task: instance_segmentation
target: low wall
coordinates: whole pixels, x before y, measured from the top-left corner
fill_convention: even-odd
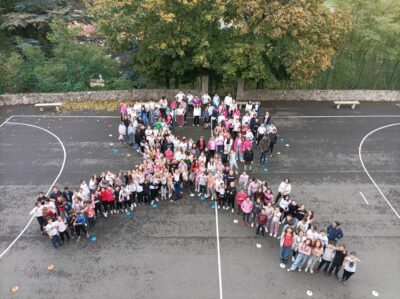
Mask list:
[[[244,90],[242,94],[238,94],[237,98],[241,100],[266,101],[295,101],[299,100],[306,101],[324,101],[347,100],[370,101],[400,101],[400,91],[382,90]]]
[[[0,106],[9,105],[44,103],[71,101],[98,100],[157,100],[164,96],[168,98],[174,97],[180,90],[175,89],[137,89],[133,90],[95,91],[60,93],[38,93],[16,94],[8,94],[0,95]],[[400,91],[374,90],[245,90],[236,98],[240,100],[267,101],[296,101],[300,100],[307,101],[323,101],[346,100],[371,101],[400,101]],[[193,95],[201,95],[201,92],[197,90],[192,90]]]
[[[0,95],[0,106],[7,105],[33,104],[38,103],[48,103],[55,102],[74,101],[97,100],[144,100],[142,101],[158,100],[163,96],[170,98],[174,97],[179,91],[175,89],[136,89],[134,90],[121,90],[99,91],[74,92],[60,93],[37,93],[15,94],[6,94]],[[201,92],[194,90],[192,94],[201,94]]]

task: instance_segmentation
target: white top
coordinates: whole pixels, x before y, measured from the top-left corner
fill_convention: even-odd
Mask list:
[[[286,195],[290,194],[291,190],[291,186],[290,183],[281,182],[281,184],[279,186],[278,190],[282,195]]]
[[[41,205],[38,207],[34,207],[30,213],[31,214],[35,214],[36,217],[42,217],[43,215],[43,206]]]
[[[224,104],[228,106],[231,106],[233,102],[233,98],[230,96],[226,96],[224,99]]]
[[[52,237],[58,234],[57,229],[55,223],[50,223],[46,225],[45,229],[49,236]]]
[[[183,92],[179,92],[175,97],[176,98],[178,102],[182,102],[183,98],[184,100],[185,94]]]
[[[320,234],[316,231],[314,232],[310,229],[309,229],[306,234],[307,238],[309,238],[313,240],[314,241],[318,239],[319,235]]]
[[[358,261],[360,261],[356,258],[352,258],[351,256],[347,256],[344,260],[344,270],[348,271],[349,272],[356,272],[357,264]]]
[[[210,102],[211,98],[208,94],[204,94],[202,97],[202,103],[204,104],[208,104]]]
[[[67,227],[64,221],[57,221],[54,223],[59,232],[64,232],[67,228]]]
[[[193,116],[201,116],[201,107],[195,107],[193,111]]]

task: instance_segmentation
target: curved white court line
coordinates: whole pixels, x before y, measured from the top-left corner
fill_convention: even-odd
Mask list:
[[[386,197],[374,180],[371,176],[365,165],[363,161],[361,151],[362,153],[362,147],[366,139],[370,136],[376,132],[381,130],[387,128],[400,125],[400,123],[394,123],[389,125],[388,125],[377,128],[367,134],[362,140],[359,146],[359,158],[362,166],[365,172],[378,191],[384,199],[389,206],[393,211],[397,217],[398,218],[400,219],[400,215],[399,214]]]
[[[64,155],[62,164],[58,174],[50,186],[46,194],[46,196],[48,196],[62,173],[66,162],[66,158],[67,156],[65,147],[60,138],[55,134],[48,130],[41,127],[29,124],[16,122],[11,122],[10,123],[9,118],[1,125],[5,124],[10,125],[19,125],[31,127],[39,129],[53,136],[60,144],[62,148],[63,152]],[[11,243],[0,255],[0,259],[7,253],[18,240],[24,233],[30,225],[35,217],[35,212],[30,219],[27,224],[18,235]]]

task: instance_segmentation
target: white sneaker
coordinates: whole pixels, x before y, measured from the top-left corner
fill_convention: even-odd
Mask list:
[[[114,210],[114,213],[116,213],[116,210]]]
[[[135,203],[132,205],[135,207],[137,207],[137,204]]]
[[[300,268],[299,267],[298,272],[301,272],[303,270]]]
[[[81,236],[78,236],[77,240],[77,244],[80,240]]]
[[[232,207],[231,212],[232,213],[234,213],[234,209]]]
[[[308,272],[308,268],[306,268],[304,272],[307,273]]]
[[[129,212],[128,211],[127,207],[125,210],[125,213]]]
[[[272,237],[272,233],[270,233],[270,237]]]
[[[222,206],[218,205],[218,209],[222,208],[220,207]]]
[[[281,263],[280,266],[283,270],[286,266],[284,263]]]
[[[277,234],[274,234],[274,237],[277,238]]]
[[[290,268],[286,270],[289,272],[293,271],[295,270],[291,270]]]
[[[117,209],[116,214],[119,214],[120,210],[118,210]]]
[[[254,227],[254,223],[251,223],[251,227]]]
[[[86,236],[88,239],[90,237],[89,233],[87,233]]]
[[[159,202],[159,199],[157,198],[154,199],[158,202]]]
[[[296,261],[295,260],[295,257],[293,255],[292,257],[292,262]]]
[[[110,214],[113,214],[114,213],[112,209],[110,212]]]
[[[313,274],[313,269],[310,269],[310,274]]]
[[[107,215],[104,211],[103,213],[104,217],[107,217]]]

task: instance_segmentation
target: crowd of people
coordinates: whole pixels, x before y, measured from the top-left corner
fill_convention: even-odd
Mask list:
[[[55,249],[76,237],[78,242],[83,234],[89,238],[89,231],[94,229],[99,218],[106,218],[113,214],[128,213],[138,206],[169,200],[173,203],[188,195],[215,202],[217,209],[239,215],[243,220],[242,224],[247,227],[254,227],[256,234],[280,240],[280,267],[284,269],[291,258],[292,264],[287,271],[303,270],[312,274],[321,270],[328,275],[334,274],[339,280],[339,271],[343,267],[342,281],[346,281],[356,271],[358,260],[355,251],[347,252],[344,244],[339,242],[344,236],[339,222],[334,222],[325,229],[319,229],[315,224],[315,213],[291,197],[291,187],[290,178],[284,178],[275,195],[268,182],[250,176],[255,158],[254,148],[259,148],[258,164],[265,164],[268,156],[272,158],[274,146],[277,142],[277,130],[268,111],[262,114],[258,103],[248,102],[243,116],[229,93],[222,101],[217,94],[212,98],[206,93],[200,98],[189,93],[179,92],[170,102],[163,96],[159,102],[137,103],[131,108],[124,103],[120,104],[121,121],[118,130],[120,140],[137,150],[143,157],[142,162],[129,171],[117,173],[108,171],[92,176],[88,182],[81,180],[79,190],[72,191],[66,186],[62,192],[55,186],[47,198],[41,191],[32,212],[36,216],[42,233],[49,236]],[[199,126],[202,118],[204,128],[211,128],[211,137],[200,136],[197,140],[189,137],[175,135],[174,127],[188,125]],[[193,122],[189,121],[188,113],[193,118]]]

